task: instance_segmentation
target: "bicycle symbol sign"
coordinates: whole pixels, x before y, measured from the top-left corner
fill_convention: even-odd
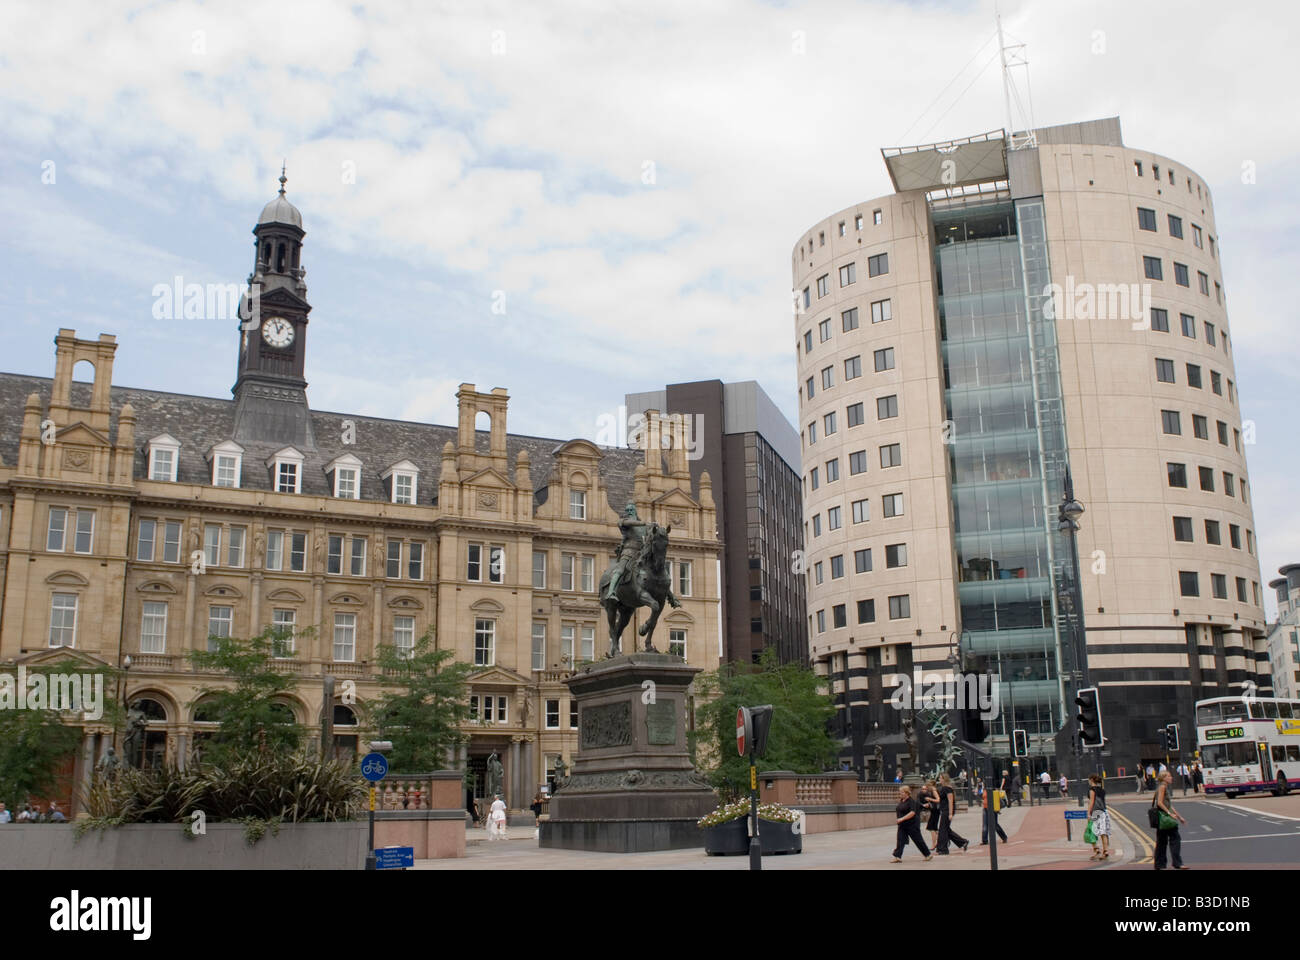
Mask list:
[[[363,777],[369,781],[374,782],[384,779],[388,770],[388,764],[384,756],[376,751],[366,755],[362,760],[360,769]]]

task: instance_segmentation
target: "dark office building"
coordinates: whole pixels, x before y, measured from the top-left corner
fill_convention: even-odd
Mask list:
[[[670,385],[663,390],[627,395],[626,402],[629,418],[653,409],[667,415],[684,415],[687,428],[684,434],[692,480],[697,483],[703,470],[711,475],[719,525],[718,535],[723,542],[722,600],[725,631],[724,660],[756,660],[764,647],[773,646],[782,662],[807,662],[808,648],[804,575],[794,572],[802,557],[800,462],[798,434],[755,381],[727,384],[712,380]]]

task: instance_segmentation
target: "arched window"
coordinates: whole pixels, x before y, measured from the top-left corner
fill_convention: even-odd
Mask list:
[[[275,272],[283,273],[285,266],[285,245],[282,240],[277,247]]]
[[[354,711],[348,706],[336,703],[333,708],[334,735],[333,740],[333,756],[336,761],[351,762],[355,759],[359,751],[359,721]]]

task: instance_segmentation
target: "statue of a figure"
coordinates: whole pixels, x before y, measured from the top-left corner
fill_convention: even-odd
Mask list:
[[[619,586],[625,578],[634,574],[636,562],[640,556],[648,526],[639,518],[635,504],[630,502],[626,505],[623,516],[618,520],[622,541],[616,552],[614,561],[609,570],[609,581],[602,595],[602,600],[613,599]]]
[[[555,763],[555,783],[557,787],[561,786],[567,779],[568,768],[562,756],[557,756]]]
[[[486,787],[485,796],[501,795],[503,785],[503,767],[495,751],[489,757],[486,764]]]
[[[108,775],[116,774],[122,764],[117,755],[114,747],[110,745],[100,760],[97,766],[98,770]]]
[[[918,771],[917,750],[917,742],[915,730],[915,722],[912,718],[907,718],[902,721],[902,727],[904,738],[908,748],[909,764],[909,771],[914,772]]]
[[[876,744],[873,752],[875,771],[876,769],[876,778],[878,782],[883,782],[884,778],[883,748],[881,744]]]
[[[123,745],[126,764],[132,767],[142,766],[142,754],[144,743],[147,720],[143,711],[136,704],[132,704],[127,710],[127,729]]]
[[[621,635],[639,607],[646,606],[652,611],[638,633],[645,638],[645,651],[656,652],[652,644],[652,634],[664,606],[680,607],[680,602],[673,594],[666,554],[671,523],[663,527],[656,523],[644,523],[639,517],[634,503],[628,503],[618,524],[623,538],[612,563],[602,576],[599,589],[602,606],[606,611],[610,634],[609,658],[620,654]]]

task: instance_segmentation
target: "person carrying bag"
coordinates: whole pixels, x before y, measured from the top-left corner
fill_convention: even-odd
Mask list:
[[[1167,859],[1171,859],[1173,868],[1178,870],[1189,869],[1182,863],[1181,848],[1180,824],[1187,822],[1173,807],[1170,789],[1173,778],[1171,773],[1167,770],[1158,777],[1157,786],[1151,807],[1148,812],[1149,824],[1157,831],[1157,839],[1154,857],[1154,869],[1159,870],[1166,869]]]

